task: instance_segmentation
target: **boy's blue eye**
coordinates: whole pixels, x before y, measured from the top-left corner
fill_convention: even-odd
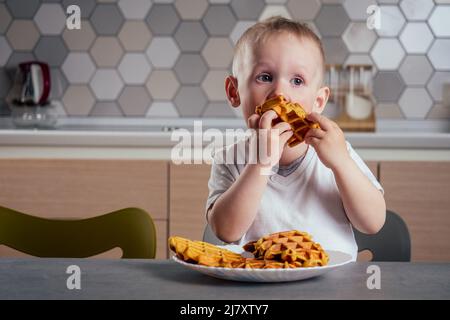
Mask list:
[[[272,81],[272,77],[268,74],[261,74],[257,76],[257,80],[264,82],[268,82]]]
[[[304,83],[303,79],[296,77],[297,78],[293,78],[291,81],[295,86],[299,86],[303,84]]]

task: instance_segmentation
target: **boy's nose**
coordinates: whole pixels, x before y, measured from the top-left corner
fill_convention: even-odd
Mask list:
[[[276,81],[278,82],[274,82],[273,85],[272,89],[268,98],[269,99],[273,98],[277,96],[282,95],[286,100],[290,101],[290,97],[288,95],[288,91],[282,81]]]

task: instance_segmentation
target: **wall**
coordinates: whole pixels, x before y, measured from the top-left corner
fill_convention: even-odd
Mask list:
[[[230,70],[233,44],[244,30],[255,22],[273,14],[279,14],[308,22],[322,38],[328,63],[370,63],[375,65],[374,92],[377,103],[376,111],[379,119],[450,119],[450,108],[442,106],[442,84],[450,81],[450,0],[385,0],[381,1],[369,0],[265,0],[176,0],[119,0],[60,0],[0,0],[0,115],[8,115],[10,111],[5,102],[17,64],[22,61],[37,59],[46,61],[51,65],[53,84],[52,98],[59,101],[59,112],[64,115],[86,117],[239,117],[240,110],[231,109],[224,100],[223,80]],[[77,31],[65,29],[65,10],[69,4],[79,4],[82,15],[82,29]],[[366,7],[377,2],[381,10],[381,30],[369,30],[366,26]]]

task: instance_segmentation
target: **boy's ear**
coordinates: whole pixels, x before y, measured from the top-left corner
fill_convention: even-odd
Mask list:
[[[227,96],[228,99],[230,103],[233,107],[238,107],[240,104],[240,99],[238,89],[238,82],[236,77],[229,75],[225,80],[225,89]]]
[[[330,89],[326,86],[319,88],[314,104],[313,109],[314,112],[320,113],[318,114],[322,113],[327,103],[328,99],[330,95]]]

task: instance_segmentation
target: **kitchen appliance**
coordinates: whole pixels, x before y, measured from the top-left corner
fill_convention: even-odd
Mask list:
[[[50,70],[48,64],[38,61],[27,61],[19,64],[16,74],[13,90],[13,97],[10,103],[12,111],[12,119],[14,124],[19,127],[47,128],[52,127],[56,124],[56,113],[53,106],[49,100],[48,100],[51,88]]]

